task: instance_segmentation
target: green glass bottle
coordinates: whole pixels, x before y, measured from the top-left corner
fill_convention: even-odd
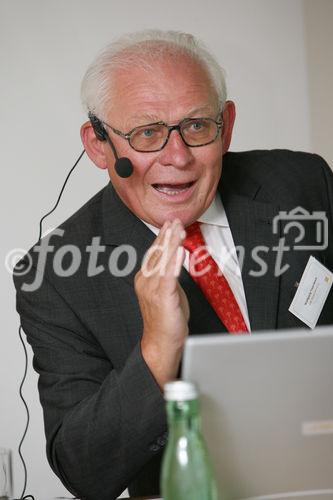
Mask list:
[[[164,390],[169,430],[169,437],[163,458],[161,474],[161,489],[163,500],[218,500],[217,488],[212,468],[202,434],[198,396],[198,391],[193,383],[182,381],[176,381],[165,384]]]

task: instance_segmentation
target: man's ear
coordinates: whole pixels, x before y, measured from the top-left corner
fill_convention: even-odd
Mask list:
[[[97,139],[94,131],[90,121],[86,121],[81,127],[80,132],[82,142],[84,146],[86,152],[89,157],[96,166],[102,169],[107,169],[107,161],[104,149],[104,142]]]
[[[224,155],[228,151],[231,141],[234,123],[235,122],[236,112],[235,105],[233,101],[226,101],[224,107],[222,115],[223,120],[222,135],[222,150]]]

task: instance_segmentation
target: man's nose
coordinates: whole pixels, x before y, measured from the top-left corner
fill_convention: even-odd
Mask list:
[[[191,148],[186,145],[183,141],[178,130],[172,130],[167,143],[160,153],[159,160],[162,165],[172,165],[181,168],[185,167],[192,161],[193,157],[192,153]]]

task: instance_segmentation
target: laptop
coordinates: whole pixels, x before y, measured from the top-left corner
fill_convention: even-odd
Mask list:
[[[196,382],[200,391],[203,431],[216,474],[221,498],[268,500],[296,499],[309,500],[324,500],[333,499],[333,326],[307,330],[283,330],[245,335],[210,335],[189,337],[185,347],[182,371],[182,378]]]

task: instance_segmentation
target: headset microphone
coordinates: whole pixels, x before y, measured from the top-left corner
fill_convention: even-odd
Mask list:
[[[122,157],[117,159],[114,166],[117,174],[121,177],[123,178],[127,178],[131,176],[133,172],[133,165],[130,159],[126,157]]]
[[[107,141],[112,149],[115,159],[115,170],[118,175],[123,178],[127,178],[131,176],[133,172],[133,165],[130,159],[126,157],[119,158],[116,150],[114,145],[109,136],[102,122],[96,116],[89,112],[89,118],[97,139],[101,141]]]

